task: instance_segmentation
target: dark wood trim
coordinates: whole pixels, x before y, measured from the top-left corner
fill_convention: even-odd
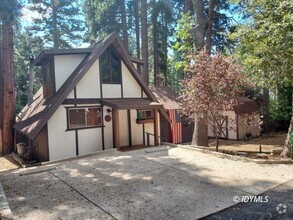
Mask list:
[[[74,90],[74,100],[77,100],[77,91],[75,86],[73,92]],[[75,103],[73,104],[77,104],[79,103]],[[66,100],[66,99],[65,98],[65,100]]]
[[[159,145],[159,139],[158,141],[159,136],[158,129],[158,110],[156,109],[154,109],[154,145],[157,146]]]
[[[72,109],[77,108],[96,108],[96,107],[100,108],[103,106],[99,105],[85,105],[77,106],[77,104],[73,105],[75,106],[64,106],[65,109],[70,109],[74,108]]]
[[[137,118],[136,123],[139,124],[152,123],[154,122],[154,119],[152,118],[150,119],[144,119],[138,120]]]
[[[121,98],[124,98],[123,89],[123,78],[122,74],[123,76],[122,69],[122,61],[120,58],[120,65],[121,79]]]
[[[225,116],[226,126],[226,135],[227,133],[226,138],[229,139],[229,132],[228,125],[229,127],[228,120],[228,116]]]
[[[33,65],[41,65],[44,59],[46,59],[51,56],[58,55],[65,55],[82,54],[86,54],[91,53],[93,49],[91,48],[78,48],[76,49],[57,49],[43,50],[36,58],[33,62]]]
[[[120,142],[119,127],[119,110],[115,109],[114,108],[112,113],[113,115],[114,125],[113,130],[115,135],[114,136],[114,144],[117,150],[120,150]]]
[[[99,125],[99,126],[83,127],[77,128],[69,128],[64,131],[69,131],[82,130],[86,129],[99,128],[103,128],[104,126],[103,125]]]
[[[146,145],[145,140],[146,142],[145,137],[145,125],[143,123],[143,145]]]
[[[65,104],[100,104],[101,99],[89,98],[79,98],[75,99],[70,98],[66,99],[65,99],[62,104],[64,105]]]
[[[50,153],[49,155],[50,151],[49,146],[50,148],[49,144],[49,140],[48,129],[48,123],[46,123],[45,128],[46,126],[45,130],[46,128],[47,142],[47,157],[49,162],[50,160]]]
[[[128,131],[129,145],[131,148],[132,144],[132,135],[131,120],[131,110],[127,110],[127,114],[128,124]]]
[[[116,148],[114,141],[115,139],[114,124],[114,118],[113,111],[114,111],[111,107],[112,113],[112,136],[113,144],[113,148]]]
[[[151,103],[142,105],[141,103],[137,104],[136,102],[135,105],[131,105],[131,106],[128,104],[125,105],[124,103],[115,103],[111,102],[111,99],[101,99],[101,104],[104,105],[108,106],[114,109],[118,109],[122,110],[133,109],[148,110],[155,109],[159,109],[163,107],[163,104],[159,104],[153,105]],[[139,100],[141,98],[136,98],[136,100]],[[123,99],[125,100],[129,99],[127,98]],[[114,101],[113,98],[112,100]],[[135,100],[134,98],[133,100]]]
[[[101,110],[102,114],[102,130],[101,128],[102,135],[102,150],[105,150],[105,146],[104,133],[104,126],[105,128],[104,121],[104,106],[102,106],[101,108],[102,112]]]
[[[75,142],[76,152],[76,156],[80,155],[79,154],[79,144],[78,131],[79,130],[75,129]],[[72,130],[74,129],[69,129],[69,119],[68,108],[66,108],[67,120],[67,129],[66,131]],[[74,99],[78,98],[77,97],[76,87],[74,87]],[[77,107],[77,105],[75,102],[74,107]]]
[[[79,143],[78,138],[78,130],[75,130],[75,136],[76,150],[76,156],[80,155],[79,154],[79,145],[78,141]]]
[[[138,58],[131,57],[131,60],[132,62],[137,64],[138,65],[144,65],[145,64],[143,60]]]
[[[100,57],[99,58],[99,78],[100,86],[99,84],[100,88],[100,98],[103,99],[103,88],[102,84],[103,86],[102,79],[101,72]]]

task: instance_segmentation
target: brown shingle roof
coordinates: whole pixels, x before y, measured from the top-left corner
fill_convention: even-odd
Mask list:
[[[36,104],[32,104],[23,109],[23,113],[19,115],[20,119],[14,126],[15,129],[21,132],[27,136],[31,139],[35,139],[43,127],[54,113],[57,109],[63,102],[77,84],[103,52],[112,44],[117,51],[123,61],[135,79],[142,88],[150,100],[157,102],[156,98],[148,88],[142,81],[137,71],[133,65],[130,57],[120,40],[117,33],[112,33],[105,38],[94,46],[92,50],[77,67],[60,88],[56,93],[54,97],[45,101],[42,95],[35,99]],[[161,114],[168,120],[168,115],[163,111],[159,109]]]
[[[159,103],[163,104],[165,109],[180,109],[180,106],[178,101],[177,98],[179,96],[176,92],[171,89],[167,87],[150,87],[148,88],[152,91]]]
[[[234,110],[236,114],[241,115],[248,114],[252,114],[258,112],[258,107],[255,101],[246,97],[238,97],[239,104],[235,106],[234,105]]]

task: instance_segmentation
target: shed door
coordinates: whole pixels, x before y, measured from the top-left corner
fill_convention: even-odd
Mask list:
[[[219,123],[221,128],[221,133],[220,138],[227,139],[228,139],[228,116],[223,117],[225,118],[217,119],[217,123]],[[213,132],[215,135],[215,127],[212,129],[214,129]]]

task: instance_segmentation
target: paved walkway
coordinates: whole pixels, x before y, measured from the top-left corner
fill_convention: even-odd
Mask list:
[[[0,177],[13,214],[16,219],[144,219],[197,219],[219,211],[234,205],[233,197],[240,196],[258,195],[283,183],[293,179],[292,165],[265,165],[222,158],[216,155],[184,148],[177,148],[159,147],[127,152],[119,152],[115,150],[108,151],[89,157],[56,164],[56,170],[49,170],[45,172],[20,176],[19,172],[24,170],[15,171]]]
[[[261,220],[259,219],[268,220],[293,220],[293,180],[285,183],[281,185],[266,192],[258,197],[258,202],[254,201],[240,203],[215,214],[205,217],[204,220],[212,220],[235,219],[250,219]],[[246,201],[249,200],[245,197]]]

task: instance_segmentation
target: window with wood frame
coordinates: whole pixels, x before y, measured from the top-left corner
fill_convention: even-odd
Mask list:
[[[120,59],[113,49],[113,48],[109,47],[100,57],[100,71],[102,83],[109,84],[120,84],[121,82],[121,61]]]
[[[154,117],[153,110],[137,110],[137,123],[146,123],[153,122]]]
[[[78,107],[76,108],[68,108],[68,129],[73,129],[88,128],[102,126],[102,115],[101,108],[99,107]]]

